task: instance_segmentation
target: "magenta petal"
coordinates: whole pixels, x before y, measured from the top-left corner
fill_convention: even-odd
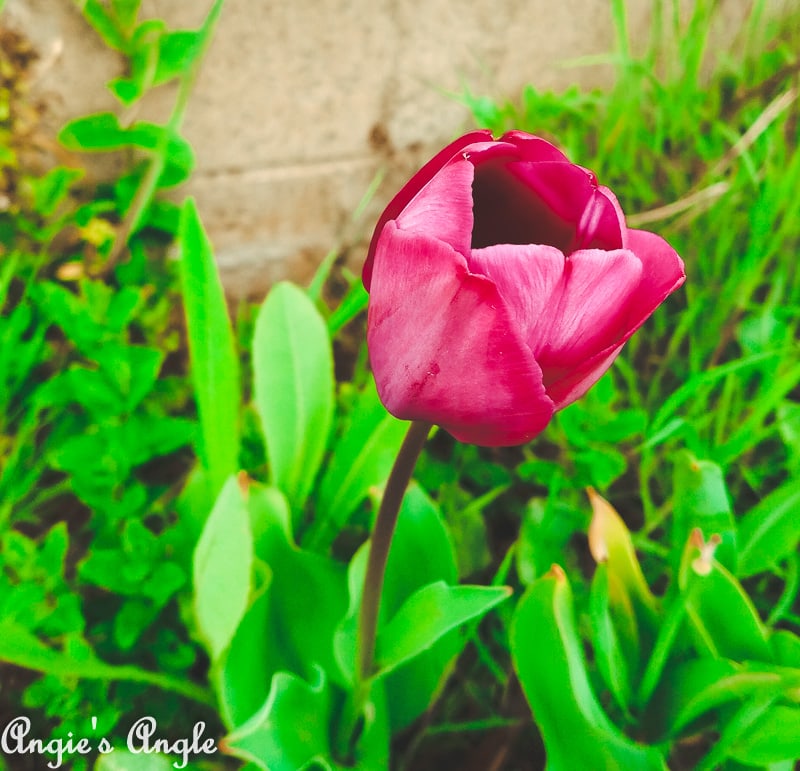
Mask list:
[[[567,259],[562,281],[558,291],[552,295],[550,308],[532,328],[531,348],[544,373],[545,383],[548,386],[601,351],[618,342],[625,332],[630,298],[636,292],[642,278],[642,263],[632,251],[619,249],[614,251],[588,250],[577,252]]]
[[[557,410],[564,408],[584,395],[608,369],[620,352],[623,346],[623,341],[583,362],[577,367],[567,373],[564,377],[548,386],[548,395],[553,401]]]
[[[362,278],[365,288],[369,291],[373,260],[377,241],[386,222],[396,219],[405,207],[425,184],[429,182],[443,166],[461,150],[468,145],[473,143],[491,141],[492,137],[490,130],[478,130],[463,135],[444,148],[425,164],[419,170],[394,197],[383,212],[375,227],[362,273]]]
[[[522,155],[521,160],[528,162],[540,162],[549,161],[569,163],[569,159],[557,148],[552,144],[541,138],[518,130],[512,130],[505,133],[498,141],[513,144],[520,150]]]
[[[683,284],[686,278],[683,261],[672,247],[662,238],[647,231],[629,229],[628,234],[629,248],[638,256],[643,265],[643,276],[639,289],[630,304],[628,322],[631,332],[635,331],[669,294]]]
[[[472,185],[474,174],[474,167],[468,160],[456,159],[447,164],[413,199],[395,220],[398,227],[402,230],[411,232],[447,243],[463,255],[469,254],[473,226],[472,197]]]
[[[513,244],[502,244],[473,250],[468,260],[468,266],[471,272],[488,277],[497,287],[522,338],[530,345],[536,328],[552,311],[552,296],[557,290],[560,295],[565,263],[564,254],[554,247],[536,244],[521,245]]]
[[[517,332],[495,285],[485,277],[469,274],[465,258],[447,244],[398,229],[393,222],[387,222],[379,239],[375,253],[368,321],[368,343],[378,391],[386,408],[398,418],[436,422],[461,441],[488,446],[523,444],[542,431],[552,417],[553,407],[543,387],[541,370]]]
[[[622,233],[623,227],[616,210],[609,198],[598,190],[593,174],[578,166],[566,163],[531,163],[517,162],[508,165],[509,172],[529,189],[529,195],[538,198],[550,213],[550,218],[561,222],[569,235],[559,242],[552,240],[544,242],[557,247],[567,254],[580,249],[599,248],[608,250],[622,247]]]
[[[627,230],[628,243],[642,263],[642,276],[638,286],[625,303],[625,310],[620,337],[605,348],[582,362],[555,380],[548,383],[548,395],[555,401],[556,409],[560,409],[581,397],[609,367],[625,343],[672,291],[678,288],[685,280],[684,266],[680,257],[662,238],[646,231]],[[547,374],[552,378],[552,372]]]

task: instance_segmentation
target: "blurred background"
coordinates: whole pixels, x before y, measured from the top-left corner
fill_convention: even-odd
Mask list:
[[[462,96],[466,93],[516,98],[527,83],[540,90],[561,91],[574,83],[587,88],[609,86],[613,79],[614,25],[610,0],[483,0],[467,3],[444,0],[294,0],[229,0],[225,5],[186,113],[185,134],[196,152],[196,170],[184,192],[195,196],[212,240],[227,290],[231,295],[257,297],[275,280],[286,277],[305,282],[331,246],[354,247],[353,266],[363,259],[363,244],[379,211],[405,179],[439,147],[473,124]],[[27,36],[36,51],[32,89],[46,110],[45,126],[55,135],[68,119],[116,106],[104,84],[122,72],[123,61],[89,29],[76,4],[62,0],[7,0],[2,21]],[[719,0],[709,47],[713,57],[737,56],[732,44],[752,5],[745,0]],[[199,27],[210,5],[196,0],[144,0],[140,17],[164,19],[173,30]],[[644,51],[650,39],[655,3],[651,0],[629,0],[626,4],[628,32],[634,48]],[[153,91],[127,118],[163,119],[174,99],[174,87],[168,84]],[[355,226],[351,216],[374,181],[380,182],[362,219]],[[793,7],[793,0],[767,0],[765,17],[777,16]],[[87,159],[96,174],[110,173],[112,158]],[[677,4],[688,19],[696,3],[685,0]]]

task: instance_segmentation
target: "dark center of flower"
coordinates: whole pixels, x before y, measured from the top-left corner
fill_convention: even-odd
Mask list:
[[[573,242],[575,235],[575,226],[559,217],[552,210],[531,188],[509,172],[505,160],[491,160],[476,167],[472,190],[474,223],[471,244],[473,249],[499,244],[547,244],[566,252]]]
[[[592,173],[573,164],[548,162],[525,164],[515,159],[495,158],[476,164],[472,190],[474,222],[471,243],[473,249],[499,244],[540,244],[552,246],[568,255],[578,250],[591,248],[612,249],[621,247],[622,243],[619,220],[610,200],[599,191],[596,179]]]

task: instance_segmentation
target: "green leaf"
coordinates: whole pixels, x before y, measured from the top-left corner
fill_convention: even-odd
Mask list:
[[[379,632],[377,640],[377,677],[382,676],[428,649],[447,632],[474,618],[482,616],[512,594],[509,587],[449,586],[442,580],[417,590]]]
[[[510,631],[511,650],[516,672],[542,735],[546,750],[548,771],[572,771],[579,769],[614,771],[618,769],[666,770],[664,759],[659,750],[636,744],[612,724],[600,705],[590,685],[581,640],[576,631],[571,590],[562,569],[554,567],[551,572],[531,584],[517,607]]]
[[[315,509],[316,516],[314,537],[309,541],[309,547],[323,552],[347,522],[354,510],[367,496],[371,488],[385,483],[408,428],[408,423],[398,420],[389,414],[379,400],[372,377],[352,407],[352,416],[335,445],[320,484]]]
[[[753,721],[739,731],[728,753],[730,757],[752,766],[762,766],[788,760],[795,761],[800,758],[800,707],[780,704],[776,704],[769,707]]]
[[[787,556],[796,552],[800,536],[800,486],[794,478],[771,493],[750,510],[739,522],[738,539],[740,545],[739,550],[738,573],[739,577],[747,577],[770,569]]]
[[[300,516],[325,452],[333,415],[334,401],[333,363],[331,345],[324,322],[316,308],[302,290],[284,281],[274,286],[260,310],[256,322],[253,347],[254,397],[261,420],[267,447],[271,481],[285,493],[296,516]]]
[[[244,760],[255,763],[261,768],[270,771],[302,771],[315,761],[323,761],[330,757],[329,728],[331,713],[331,696],[322,671],[318,670],[316,680],[310,684],[288,672],[278,672],[273,676],[269,696],[260,710],[249,720],[224,739],[226,750]]]
[[[107,664],[95,656],[91,648],[81,638],[67,637],[63,653],[46,645],[22,626],[6,619],[0,621],[0,660],[20,667],[40,671],[62,679],[79,678],[147,683],[163,689],[177,693],[204,704],[211,705],[212,701],[209,694],[203,689],[183,679],[148,671],[134,666],[116,666]]]
[[[442,580],[449,584],[457,583],[458,577],[453,545],[439,509],[418,485],[412,483],[404,497],[387,564],[381,607],[382,620],[391,619],[413,592],[426,585]],[[466,638],[456,629],[441,638],[428,650],[388,674],[384,681],[392,731],[397,731],[413,722],[431,703],[446,681],[458,654],[466,643]]]
[[[100,36],[105,44],[115,50],[126,53],[128,41],[124,33],[120,28],[114,15],[98,0],[85,0],[82,9],[85,18]]]
[[[227,478],[238,470],[239,436],[239,422],[241,399],[238,357],[235,350],[233,334],[223,290],[209,241],[202,227],[194,201],[188,198],[183,207],[179,237],[181,252],[181,283],[186,316],[192,376],[202,433],[202,456],[216,494]]]
[[[217,660],[230,643],[247,607],[249,597],[253,554],[253,544],[248,510],[237,478],[231,477],[224,485],[205,525],[194,554],[194,610],[199,629],[206,643],[213,662]]]
[[[776,662],[780,665],[794,668],[800,670],[800,637],[792,632],[785,630],[776,630],[771,634],[769,639],[770,649]]]
[[[318,666],[336,683],[343,683],[333,652],[334,630],[347,609],[347,595],[344,571],[340,564],[330,559],[297,549],[290,539],[288,506],[282,494],[276,489],[254,484],[249,487],[248,507],[256,557],[256,584],[250,606],[238,627],[215,680],[226,723],[230,726],[240,724],[265,702],[271,677],[281,669],[293,670],[302,676],[311,677]]]
[[[597,566],[591,585],[590,608],[593,636],[593,648],[598,670],[619,707],[628,712],[632,700],[631,667],[639,662],[641,655],[634,611],[627,594],[623,590],[617,596],[628,601],[627,608],[620,608],[621,602],[616,602],[616,613],[612,611],[612,604],[610,598],[609,581],[614,580],[609,574],[607,563],[602,563]],[[623,630],[618,631],[618,625],[623,626]]]
[[[736,559],[736,534],[734,518],[728,493],[721,467],[709,460],[699,460],[686,450],[678,454],[675,464],[674,479],[674,508],[672,542],[673,566],[677,569],[691,531],[698,527],[705,535],[718,534],[723,540],[716,553],[716,558],[731,570],[735,569]]]
[[[289,672],[277,672],[272,679],[268,698],[257,713],[223,740],[226,752],[254,764],[265,771],[304,771],[311,768],[320,768],[329,771],[346,771],[333,760],[330,740],[340,714],[333,706],[333,695],[322,670],[317,668],[309,682]],[[354,763],[345,767],[354,771],[375,771],[389,767],[385,701],[379,684],[372,689],[370,710],[375,716],[366,726],[358,747],[359,754]]]
[[[122,30],[132,30],[135,25],[141,0],[111,0],[111,6]]]
[[[716,561],[709,562],[707,575],[701,567],[699,576],[693,574],[697,567],[697,560],[703,560],[702,552],[695,562],[685,559],[679,581],[686,598],[686,609],[699,651],[718,657],[739,661],[751,661],[771,662],[773,658],[768,642],[767,631],[750,599],[741,585],[725,567]]]
[[[100,366],[104,376],[113,382],[122,399],[123,411],[131,412],[153,388],[158,377],[165,354],[158,349],[141,346],[111,344],[98,349],[94,357]]]
[[[689,728],[695,720],[727,703],[738,703],[750,698],[778,697],[784,692],[788,693],[800,685],[800,670],[754,665],[742,665],[728,659],[710,658],[701,658],[682,662],[668,671],[662,691],[656,697],[658,703],[667,710],[668,729],[671,736],[676,737]]]

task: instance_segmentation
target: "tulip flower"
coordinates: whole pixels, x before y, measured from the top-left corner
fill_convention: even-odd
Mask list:
[[[515,130],[494,141],[489,131],[476,131],[459,138],[434,157],[401,189],[378,220],[363,271],[363,281],[370,294],[367,337],[372,368],[383,405],[398,418],[438,424],[461,441],[492,447],[525,443],[544,430],[554,413],[582,396],[610,366],[624,344],[673,290],[686,280],[681,258],[662,238],[649,232],[628,228],[616,197],[589,171],[570,162],[556,147],[540,138]]]

